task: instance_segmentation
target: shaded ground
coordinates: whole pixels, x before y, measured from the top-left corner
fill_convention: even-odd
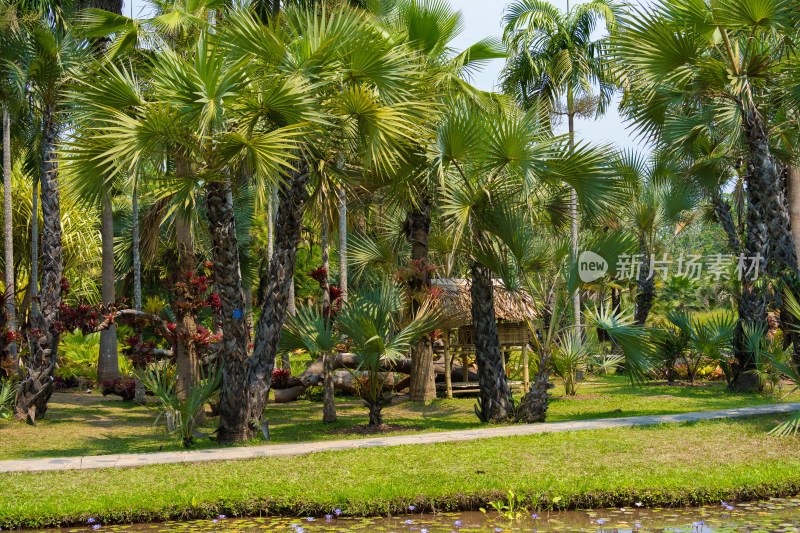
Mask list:
[[[163,426],[153,426],[158,413],[153,407],[140,407],[111,396],[104,398],[95,392],[91,394],[79,393],[55,393],[46,417],[36,428],[12,421],[0,422],[0,457],[10,459],[164,451],[183,449],[176,438],[165,435]],[[622,377],[613,376],[581,386],[578,397],[561,396],[564,388],[557,386],[548,412],[548,421],[579,420],[625,416],[679,413],[761,405],[783,401],[800,401],[800,393],[784,398],[773,395],[729,392],[721,382],[702,387],[670,386],[632,388]],[[362,401],[353,399],[337,399],[338,422],[332,425],[322,423],[321,402],[300,401],[290,404],[270,404],[264,415],[269,420],[271,443],[283,443],[360,437],[364,434],[343,429],[368,423],[368,412]],[[425,404],[405,402],[384,408],[384,422],[392,425],[395,434],[466,429],[485,427],[474,415],[474,398],[461,398],[451,400],[441,399]],[[215,447],[216,443],[208,439],[199,439],[195,448]],[[209,432],[215,429],[217,420],[211,417],[202,430]],[[264,440],[255,440],[254,444],[265,444]]]

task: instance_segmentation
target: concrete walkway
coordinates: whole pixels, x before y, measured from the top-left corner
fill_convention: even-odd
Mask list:
[[[642,416],[535,424],[479,428],[477,429],[346,440],[228,448],[187,451],[91,456],[0,461],[0,473],[133,467],[158,464],[187,463],[222,460],[238,460],[268,457],[296,456],[327,451],[420,444],[459,442],[490,438],[531,435],[546,433],[649,425],[786,413],[800,411],[800,403],[785,403],[743,408],[664,415]]]

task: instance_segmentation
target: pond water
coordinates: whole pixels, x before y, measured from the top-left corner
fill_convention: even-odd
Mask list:
[[[42,530],[50,533],[61,532],[81,533],[94,530],[124,533],[177,533],[210,532],[247,533],[278,531],[289,533],[324,533],[362,531],[367,532],[374,531],[404,533],[433,533],[538,531],[623,532],[650,531],[699,533],[722,532],[772,532],[781,533],[800,532],[800,497],[747,503],[727,504],[694,508],[617,508],[582,511],[525,513],[519,518],[511,520],[492,513],[485,515],[481,512],[421,514],[410,511],[408,515],[390,518],[349,518],[337,517],[334,512],[326,517],[281,518],[277,517],[247,518],[228,518],[221,516],[214,520],[205,520],[151,524],[104,526],[94,521],[83,526],[58,530]]]

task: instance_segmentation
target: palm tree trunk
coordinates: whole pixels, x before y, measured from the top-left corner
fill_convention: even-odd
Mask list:
[[[323,198],[323,204],[321,216],[320,244],[321,248],[321,258],[322,266],[325,271],[324,277],[321,283],[322,289],[322,303],[323,309],[329,308],[331,303],[330,298],[330,272],[329,249],[329,236],[327,216],[325,205],[325,201]]]
[[[207,215],[211,239],[215,281],[218,288],[221,305],[223,344],[220,355],[223,366],[223,382],[220,397],[220,440],[227,442],[230,429],[228,424],[232,414],[237,412],[243,399],[239,389],[245,381],[248,363],[248,340],[246,320],[244,316],[244,303],[234,211],[229,182],[211,183],[206,188]]]
[[[133,284],[133,298],[134,310],[138,311],[142,311],[141,272],[140,241],[138,201],[138,187],[135,182],[132,194],[132,242]],[[135,393],[134,400],[136,404],[143,405],[146,403],[146,391],[144,385],[139,378],[135,375]],[[142,327],[137,324],[135,328],[135,333],[140,336]]]
[[[513,410],[510,391],[499,346],[499,338],[495,314],[493,281],[489,270],[476,262],[471,267],[472,282],[471,289],[473,332],[480,387],[480,395],[476,413],[483,422],[504,421]]]
[[[339,287],[342,292],[342,301],[347,303],[348,281],[347,244],[347,196],[344,188],[340,188],[338,192],[339,200],[338,199],[339,221],[339,268],[340,274]]]
[[[409,400],[415,402],[426,402],[436,398],[436,391],[432,340],[429,335],[424,335],[411,347],[410,354],[412,365],[409,380]],[[405,229],[406,239],[411,243],[411,260],[427,262],[429,253],[429,239],[431,219],[429,202],[426,198],[420,207],[414,209],[407,214]],[[410,289],[415,292],[429,288],[431,283],[426,274],[424,279],[411,281]]]
[[[335,397],[333,365],[333,357],[329,352],[322,353],[324,378],[323,383],[323,421],[326,423],[333,423],[337,421],[337,416],[335,404]]]
[[[267,259],[267,278],[270,271],[269,267],[274,253],[275,220],[277,216],[278,204],[278,190],[277,186],[273,186],[270,194],[268,215],[269,219],[268,224],[268,236]],[[285,352],[281,354],[281,368],[288,370],[291,368],[289,353]],[[294,297],[293,285],[290,298],[293,303]],[[290,314],[294,315],[294,309],[290,306]]]
[[[102,304],[108,307],[109,312],[115,301],[114,239],[113,216],[112,202],[109,194],[104,194],[102,201],[101,230],[102,249],[101,272],[102,283],[101,292]],[[98,382],[101,384],[119,378],[119,369],[117,347],[117,332],[116,325],[111,325],[108,329],[101,331],[97,366]]]
[[[8,104],[4,104],[3,109],[3,160],[4,214],[4,250],[5,272],[6,302],[8,317],[8,332],[16,332],[15,301],[16,293],[15,288],[13,242],[13,223],[11,167],[11,150],[10,146],[11,134],[11,124]],[[12,364],[16,361],[17,351],[16,342],[12,340],[7,347],[11,360],[5,363]]]
[[[570,202],[569,206],[570,212],[571,258],[573,264],[577,264],[579,254],[578,245],[578,236],[579,226],[577,206],[577,195],[575,189],[570,189]],[[579,338],[582,338],[580,289],[577,289],[572,296],[572,304],[575,330],[580,334]],[[574,148],[574,113],[572,109],[572,99],[570,93],[569,97],[568,124],[569,139],[570,149]]]
[[[175,355],[177,390],[179,397],[185,397],[189,388],[199,380],[200,374],[200,364],[198,351],[195,339],[197,334],[197,320],[196,313],[193,309],[193,296],[188,288],[189,281],[188,276],[196,272],[197,264],[191,222],[178,213],[175,218],[175,229],[178,258],[177,278],[180,282],[175,284],[175,296],[176,300],[175,311],[176,324],[175,333]],[[182,167],[178,164],[177,173],[181,173]]]
[[[748,205],[748,209],[755,207],[761,216],[760,221],[765,223],[768,237],[766,255],[768,272],[781,277],[787,285],[793,286],[797,273],[798,261],[787,208],[777,164],[769,145],[769,137],[763,122],[763,118],[752,104],[743,106],[743,129],[749,153],[748,170],[748,200],[753,199],[753,206]],[[800,364],[800,339],[794,332],[794,319],[786,309],[782,309],[781,316],[785,330],[793,340],[795,349],[793,359],[796,364]],[[753,364],[752,355],[742,352],[739,361],[739,372],[746,370]],[[759,309],[753,309],[753,314],[758,313]],[[746,285],[743,281],[743,292]]]
[[[550,365],[550,346],[543,342],[540,346],[540,350],[537,373],[529,391],[523,398],[516,415],[516,421],[526,423],[537,423],[546,421],[546,414],[549,404],[549,399],[550,395],[548,391],[551,387],[549,380],[551,374]]]
[[[32,200],[31,223],[31,255],[30,298],[30,305],[29,320],[32,325],[33,317],[38,311],[39,294],[38,287],[38,264],[39,260],[38,255],[39,234],[38,219],[39,217],[38,208],[40,200],[39,189],[39,184],[35,182],[32,185]]]
[[[637,281],[637,285],[636,306],[634,316],[634,320],[637,325],[645,325],[647,319],[655,298],[655,281],[653,276],[651,276],[649,250],[644,239],[640,237],[640,252],[641,256],[639,274]]]
[[[33,423],[45,415],[48,403],[54,388],[53,375],[58,358],[60,305],[62,300],[63,256],[61,234],[59,179],[55,147],[57,133],[54,114],[54,104],[45,105],[42,115],[42,158],[40,172],[43,230],[42,235],[43,271],[42,289],[39,297],[40,309],[32,315],[31,344],[31,353],[24,363],[26,376],[19,386],[16,399],[15,416]]]
[[[225,365],[225,376],[220,394],[220,424],[218,438],[221,443],[241,442],[252,438],[259,427],[262,414],[268,398],[279,338],[288,311],[298,244],[303,226],[303,210],[307,197],[306,186],[310,176],[307,162],[301,160],[298,170],[290,170],[287,182],[281,186],[275,229],[275,249],[270,265],[267,286],[262,298],[261,314],[255,329],[254,348],[250,358],[235,365]]]
[[[734,254],[738,256],[740,252],[741,246],[740,238],[732,214],[730,205],[723,197],[720,190],[716,190],[711,199],[715,216],[720,223],[727,236],[729,247]],[[800,231],[800,222],[798,222],[798,231]],[[798,207],[800,210],[800,201]]]

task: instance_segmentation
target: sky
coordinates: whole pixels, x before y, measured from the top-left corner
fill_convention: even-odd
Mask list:
[[[449,0],[452,6],[462,12],[464,30],[451,44],[457,50],[461,50],[484,38],[492,36],[499,38],[502,34],[502,16],[508,2],[504,0]],[[640,145],[618,115],[617,108],[620,98],[616,98],[606,114],[598,120],[576,119],[576,139],[598,144],[611,144],[624,149],[646,150],[646,145]],[[499,75],[503,65],[503,60],[494,60],[470,80],[476,87],[483,90],[492,90],[497,87]],[[141,16],[144,0],[132,0],[134,16]],[[568,0],[549,0],[553,5],[562,10],[566,9]],[[130,15],[131,0],[124,0],[123,13]],[[560,133],[565,132],[566,124],[562,124]],[[636,5],[641,0],[632,0]]]

